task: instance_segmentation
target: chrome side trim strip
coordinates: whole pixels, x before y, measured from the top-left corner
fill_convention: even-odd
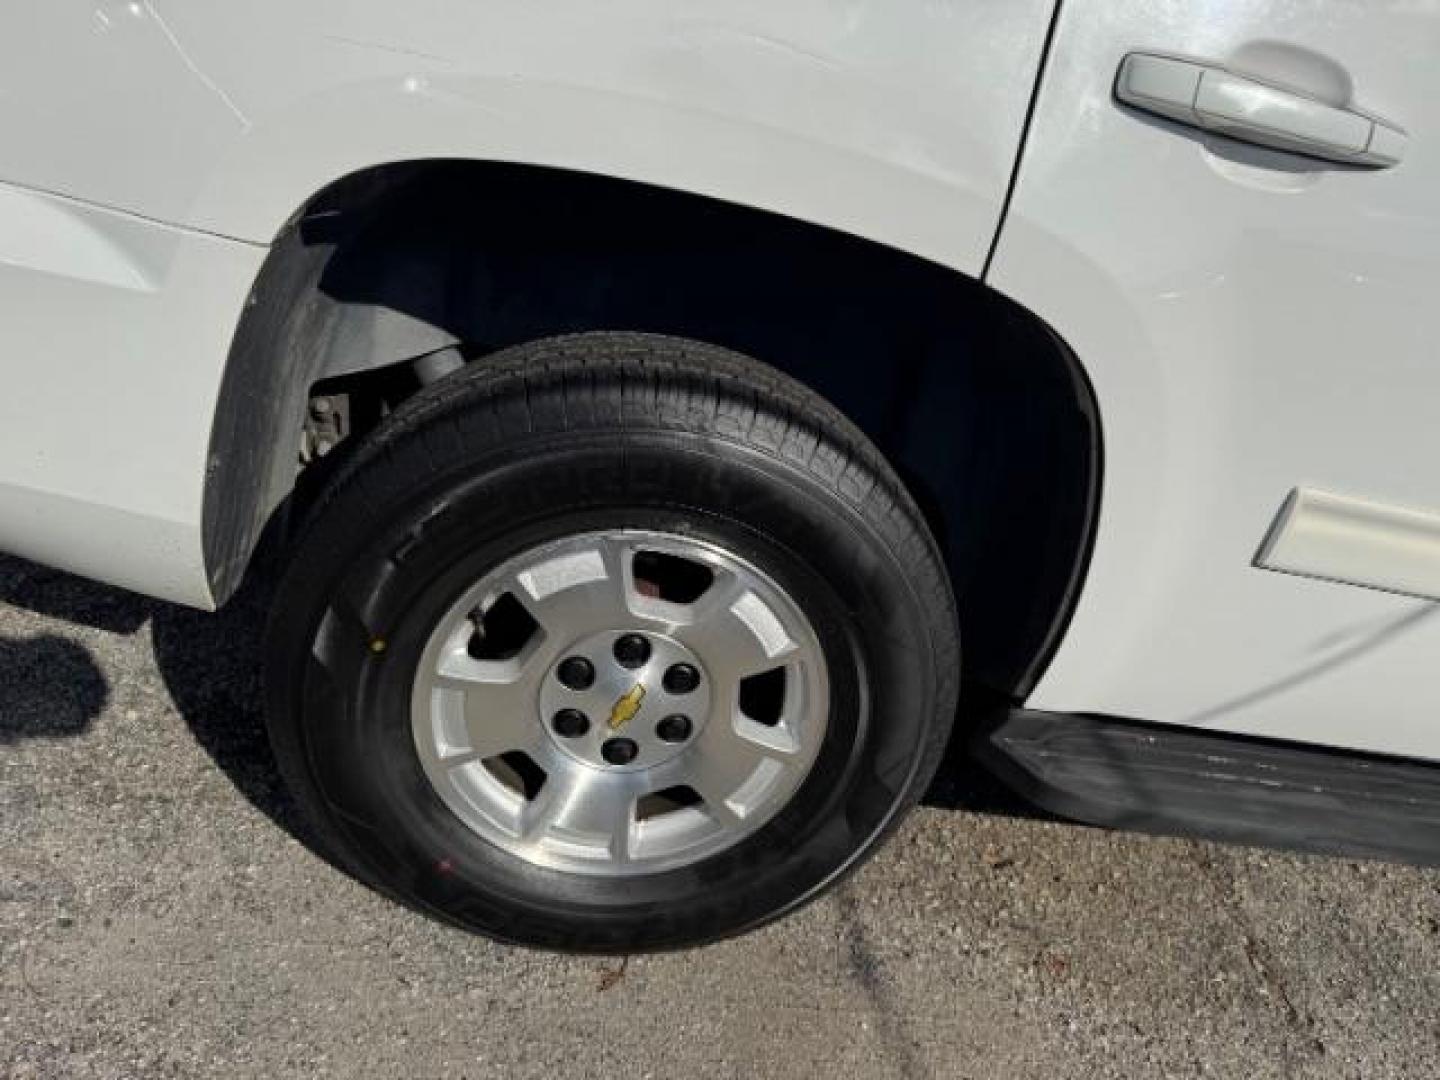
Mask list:
[[[1295,488],[1286,499],[1254,559],[1255,567],[1431,599],[1440,601],[1440,512],[1430,512],[1373,502],[1307,488]]]

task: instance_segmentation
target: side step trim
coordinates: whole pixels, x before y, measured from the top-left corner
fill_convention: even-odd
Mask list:
[[[1185,728],[1100,717],[1039,712],[1015,708],[1000,713],[977,732],[972,749],[983,764],[1026,799],[1057,815],[1091,824],[1310,852],[1440,866],[1440,766]]]

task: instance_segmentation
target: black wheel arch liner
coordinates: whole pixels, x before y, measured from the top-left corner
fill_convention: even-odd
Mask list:
[[[263,533],[294,487],[299,472],[299,441],[311,386],[326,378],[366,370],[443,348],[456,340],[443,330],[378,304],[345,303],[324,292],[320,284],[336,253],[342,250],[378,207],[358,215],[337,208],[298,219],[284,230],[262,266],[239,323],[222,378],[209,447],[202,510],[202,546],[213,601],[220,606],[238,590]]]
[[[218,607],[237,592],[266,529],[284,530],[286,504],[299,476],[299,443],[311,388],[323,379],[370,370],[458,344],[456,334],[423,318],[425,303],[384,303],[385,287],[342,300],[321,285],[333,264],[362,262],[365,275],[390,278],[386,287],[409,293],[444,285],[409,266],[391,267],[381,253],[366,249],[367,227],[381,217],[423,167],[401,166],[380,177],[356,177],[329,188],[282,232],[264,263],[241,318],[221,382],[206,468],[202,515],[203,552],[212,598]],[[981,678],[1018,702],[1033,688],[1061,642],[1082,589],[1094,542],[1101,493],[1103,448],[1100,408],[1082,364],[1060,336],[1036,316],[977,282],[972,284],[1037,327],[1061,357],[1083,443],[1085,491],[1074,492],[1075,506],[1068,512],[1078,533],[1063,564],[1049,569],[1053,601],[1029,636],[1034,643],[1022,667],[998,680]]]

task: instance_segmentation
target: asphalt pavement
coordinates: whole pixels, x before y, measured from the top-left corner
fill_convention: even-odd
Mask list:
[[[254,596],[216,616],[188,611],[0,557],[0,1077],[601,1077],[605,1078],[1020,1077],[1433,1077],[1440,1074],[1440,873],[1412,868],[1101,831],[1030,815],[958,760],[891,844],[845,887],[769,929],[697,951],[606,961],[511,949],[440,926],[378,897],[321,861],[299,838],[262,732],[255,658],[261,601]]]

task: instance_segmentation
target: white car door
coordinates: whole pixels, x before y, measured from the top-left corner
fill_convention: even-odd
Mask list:
[[[1433,587],[1398,568],[1436,566],[1431,514],[1440,509],[1440,304],[1440,63],[1440,7],[1411,0],[1301,0],[1157,5],[1149,0],[1064,0],[1012,202],[988,280],[1050,321],[1088,367],[1100,402],[1107,460],[1094,562],[1067,640],[1030,703],[1037,708],[1105,713],[1432,758],[1440,757],[1440,680],[1432,676],[1440,646],[1440,621],[1430,600],[1358,587],[1365,585],[1433,594]],[[1358,136],[1391,161],[1339,164],[1199,129],[1199,124],[1267,126],[1238,134],[1267,143]],[[1152,81],[1144,110],[1117,101],[1116,71],[1135,52],[1183,57],[1198,66]],[[1353,584],[1275,573],[1254,565],[1288,495],[1304,489],[1304,514],[1273,561]]]

